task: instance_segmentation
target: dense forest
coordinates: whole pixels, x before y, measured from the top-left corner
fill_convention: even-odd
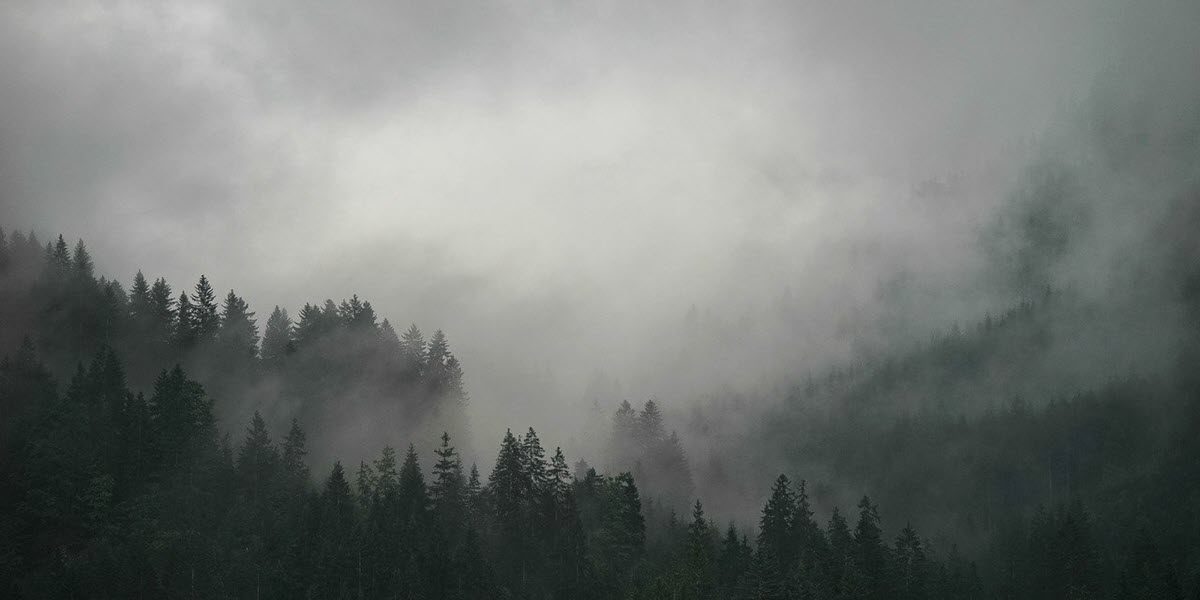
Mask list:
[[[96,275],[86,247],[15,232],[0,238],[0,295],[6,356],[0,366],[0,486],[0,583],[9,597],[623,598],[1200,598],[1198,547],[1200,395],[1188,353],[1167,380],[1121,379],[1102,389],[1033,408],[1016,399],[1003,411],[953,418],[945,411],[867,420],[853,401],[822,419],[797,420],[787,403],[770,422],[768,442],[842,472],[861,475],[867,497],[841,507],[830,491],[811,487],[804,472],[777,475],[754,524],[705,511],[680,440],[653,399],[637,410],[627,401],[613,408],[610,446],[603,471],[544,446],[535,430],[504,434],[489,475],[465,462],[456,442],[467,429],[462,369],[440,330],[427,341],[414,325],[400,336],[361,299],[305,305],[295,323],[275,307],[260,337],[254,311],[231,290],[221,304],[206,277],[177,298],[166,281],[136,274],[130,288]],[[910,358],[857,373],[835,373],[796,389],[794,403],[828,385],[854,399],[856,390],[895,386],[941,360],[975,361],[991,336],[1027,321],[1053,303],[1049,298],[945,339]],[[400,454],[391,446],[358,450],[372,459],[326,465],[309,462],[309,431],[356,406],[343,403],[346,388],[391,398],[394,421],[379,423],[413,439]],[[294,402],[293,418],[279,423],[258,412],[233,419],[255,394],[282,394]],[[960,515],[959,538],[923,536],[919,525],[933,515]],[[440,439],[426,444],[429,427],[439,428]]]

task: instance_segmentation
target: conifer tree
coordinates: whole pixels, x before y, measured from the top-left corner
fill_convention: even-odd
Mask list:
[[[284,473],[290,478],[294,485],[301,486],[307,483],[309,478],[309,470],[305,460],[307,454],[306,445],[306,436],[296,419],[292,419],[291,425],[287,435],[284,439],[281,459]]]
[[[76,279],[87,281],[91,281],[94,277],[94,264],[88,251],[83,241],[78,239],[73,251],[71,269]]]
[[[751,565],[752,555],[748,552],[749,548],[743,545],[734,524],[731,521],[722,540],[716,566],[716,584],[723,592],[724,597],[735,597],[739,595],[747,572]]]
[[[254,318],[255,313],[249,310],[248,304],[231,289],[224,300],[223,312],[218,332],[218,340],[231,359],[249,360],[258,356],[258,328]]]
[[[625,472],[616,476],[610,483],[610,505],[606,513],[599,542],[600,546],[599,552],[610,572],[623,572],[642,556],[645,543],[645,525],[639,492],[630,473]]]
[[[891,596],[887,583],[887,562],[886,549],[883,544],[879,517],[877,509],[865,495],[858,504],[860,512],[859,519],[854,532],[854,547],[853,562],[858,580],[858,588],[865,597],[882,600]]]
[[[131,316],[143,331],[152,321],[154,317],[153,304],[150,287],[143,273],[140,269],[136,274],[130,290],[130,300],[129,305]]]
[[[853,559],[854,547],[854,541],[847,522],[835,506],[831,513],[828,529],[828,535],[830,550],[826,572],[830,586],[836,594],[843,594],[847,592],[847,580],[849,576],[850,563]]]
[[[772,571],[783,577],[791,563],[793,552],[792,543],[792,524],[795,499],[787,475],[779,474],[772,487],[771,494],[763,510],[759,523],[758,546],[761,552],[766,550],[777,562]]]
[[[494,467],[489,479],[488,490],[499,524],[503,527],[519,529],[523,504],[527,501],[529,488],[525,457],[521,445],[508,429],[502,441]]]
[[[627,400],[623,400],[614,415],[612,433],[609,441],[608,454],[611,465],[620,469],[632,469],[638,454],[634,451],[637,447],[637,423],[635,411]]]
[[[691,581],[689,583],[697,598],[707,598],[712,596],[715,586],[714,559],[712,555],[713,545],[710,526],[704,515],[702,503],[697,498],[693,508],[693,518],[688,527],[687,542],[687,558]]]
[[[243,488],[254,502],[259,501],[273,478],[280,459],[278,452],[271,441],[264,420],[259,412],[255,411],[247,431],[245,440],[238,452],[237,467]]]
[[[531,497],[547,489],[548,484],[547,465],[545,458],[545,452],[535,431],[531,427],[521,440],[522,450],[521,455],[523,459],[523,472],[528,485],[527,496]]]
[[[426,388],[435,399],[439,399],[449,391],[450,381],[447,363],[451,356],[447,340],[443,331],[438,329],[430,339],[426,352],[424,367],[422,371],[424,381]]]
[[[427,348],[423,335],[420,330],[415,324],[411,324],[409,328],[403,333],[400,339],[401,343],[401,354],[402,358],[401,371],[406,380],[412,382],[420,380],[424,377],[424,371],[426,364]]]
[[[375,492],[375,476],[372,467],[364,461],[360,461],[360,466],[356,475],[356,489],[360,503],[364,509],[369,508],[373,500]]]
[[[373,464],[371,480],[372,487],[376,493],[382,496],[393,494],[397,491],[399,477],[395,450],[389,446],[385,446],[381,452],[381,456]]]
[[[450,438],[448,432],[442,432],[441,445],[435,452],[437,458],[433,470],[433,482],[429,490],[434,512],[443,535],[452,540],[466,515],[465,482],[461,462],[454,447],[450,445]]]
[[[920,540],[910,523],[902,531],[896,540],[894,553],[896,569],[896,597],[901,600],[925,598],[927,593],[927,559]]]
[[[635,429],[637,441],[644,450],[653,451],[657,450],[659,443],[666,437],[666,433],[661,412],[655,400],[652,398],[647,400],[641,412],[638,416]]]
[[[176,305],[171,288],[164,278],[157,278],[151,288],[152,324],[154,339],[157,345],[164,346],[170,343],[175,334]]]
[[[423,523],[429,500],[427,491],[423,476],[420,469],[418,456],[414,446],[410,444],[398,476],[397,489],[399,508],[401,516],[413,526],[419,526]]]
[[[294,351],[293,331],[293,325],[286,310],[276,305],[267,321],[262,340],[262,348],[261,355],[263,360],[269,363],[276,363]]]
[[[205,275],[201,276],[195,287],[191,300],[193,313],[192,318],[193,334],[197,342],[206,342],[213,339],[216,335],[220,326],[220,317],[218,311],[218,305],[214,292]]]
[[[197,342],[197,311],[186,293],[182,293],[179,297],[176,310],[175,339],[177,344],[183,348],[190,348]]]

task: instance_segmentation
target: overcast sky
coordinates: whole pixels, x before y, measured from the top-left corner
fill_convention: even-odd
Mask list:
[[[1176,19],[1184,2],[1017,1],[557,2],[288,2],[5,2],[0,8],[0,225],[86,239],[102,272],[128,283],[136,269],[167,278],[179,291],[205,272],[219,290],[236,289],[258,310],[261,324],[275,303],[295,312],[303,302],[360,294],[400,327],[444,328],[467,369],[477,422],[539,422],[548,402],[576,402],[590,373],[601,368],[633,380],[692,305],[732,322],[790,292],[802,315],[788,361],[812,360],[851,347],[853,324],[902,273],[950,293],[942,323],[973,314],[972,293],[959,275],[976,267],[978,234],[1041,138],[1088,95],[1095,76],[1138,36],[1183,35],[1197,22]]]

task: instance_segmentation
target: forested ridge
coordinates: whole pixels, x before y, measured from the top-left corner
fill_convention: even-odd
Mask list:
[[[1122,376],[1106,387],[1033,407],[1016,398],[1002,410],[967,417],[944,411],[882,417],[849,400],[819,420],[785,405],[766,424],[763,441],[866,481],[858,504],[838,506],[839,494],[812,487],[804,470],[776,477],[753,525],[706,511],[678,436],[652,399],[638,411],[626,402],[614,408],[609,456],[593,459],[615,469],[604,473],[543,443],[534,429],[503,435],[490,473],[484,474],[457,449],[467,430],[462,368],[440,330],[427,341],[415,325],[400,335],[362,299],[305,305],[294,324],[282,307],[273,310],[259,335],[257,316],[233,290],[221,302],[206,277],[177,297],[167,281],[137,275],[129,288],[95,274],[86,247],[0,231],[0,301],[5,357],[0,365],[0,486],[0,586],[11,597],[630,598],[1200,598],[1197,567],[1200,413],[1190,345],[1172,376],[1154,380]],[[1030,304],[994,323],[989,316],[972,334],[956,333],[912,358],[797,388],[797,400],[826,384],[864,402],[872,395],[852,391],[894,386],[940,360],[972,362],[992,335],[1040,310]],[[413,442],[406,447],[358,448],[369,460],[324,465],[309,461],[312,438],[356,408],[354,394],[389,400],[379,427],[397,427]],[[918,524],[935,515],[958,515],[961,539],[924,537]],[[257,393],[288,399],[291,416],[280,421],[246,407]]]

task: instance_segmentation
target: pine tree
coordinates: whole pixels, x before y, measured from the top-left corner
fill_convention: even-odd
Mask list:
[[[807,491],[807,482],[801,479],[794,493],[794,506],[791,516],[791,522],[790,543],[794,557],[798,560],[806,573],[813,574],[817,573],[822,565],[827,559],[828,550],[827,542],[821,529],[814,519]]]
[[[625,471],[611,480],[609,493],[611,498],[605,515],[599,540],[600,547],[599,552],[611,574],[623,573],[643,554],[645,542],[645,525],[639,493],[631,474]]]
[[[154,338],[159,346],[167,346],[175,336],[176,305],[171,288],[164,278],[157,278],[152,286],[150,294],[151,300],[152,326]]]
[[[259,412],[255,411],[243,443],[238,453],[237,466],[243,488],[254,502],[259,501],[273,478],[280,459],[278,452],[271,441],[264,420]]]
[[[215,443],[215,420],[212,413],[212,404],[199,384],[187,378],[180,367],[176,366],[170,371],[163,371],[155,382],[153,395],[150,402],[150,412],[153,425],[157,434],[156,449],[159,465],[168,469],[175,469],[204,450],[207,444]]]
[[[314,541],[315,555],[312,562],[316,570],[314,574],[316,596],[331,598],[348,596],[348,591],[357,587],[358,581],[354,550],[355,510],[351,491],[340,462],[336,462],[321,494],[317,528]]]
[[[758,546],[761,552],[765,549],[778,562],[774,567],[773,572],[785,577],[793,555],[792,538],[792,524],[795,499],[787,475],[780,474],[773,485],[771,494],[763,509],[759,524]]]
[[[529,488],[525,494],[530,497],[547,489],[548,481],[545,452],[535,431],[531,427],[521,440],[522,450],[521,455],[523,459],[523,471]]]
[[[373,463],[372,487],[377,494],[384,496],[396,493],[398,486],[399,477],[395,450],[391,446],[386,446],[382,449],[380,458]]]
[[[223,312],[217,336],[220,343],[224,350],[229,353],[229,358],[236,360],[248,360],[256,357],[258,353],[258,329],[254,318],[255,313],[249,310],[248,304],[231,289],[224,300]]]
[[[714,560],[712,554],[712,543],[710,526],[704,515],[702,504],[697,498],[693,508],[693,521],[688,525],[687,544],[687,560],[691,579],[690,586],[694,591],[697,598],[706,598],[712,596],[715,586]]]
[[[717,584],[723,592],[724,597],[733,597],[738,595],[738,591],[749,565],[744,559],[741,542],[735,525],[731,522],[728,526],[722,539],[716,567],[717,574],[716,579]]]
[[[865,495],[858,505],[860,516],[854,532],[854,552],[853,556],[856,573],[860,578],[857,582],[859,589],[867,598],[882,599],[891,597],[887,584],[887,562],[886,549],[883,544],[879,517],[877,509]]]
[[[832,511],[828,527],[828,536],[830,547],[830,552],[826,569],[829,586],[837,594],[844,594],[848,592],[846,588],[849,575],[850,564],[853,559],[854,547],[854,541],[849,529],[847,522],[836,507]]]
[[[926,598],[927,590],[927,572],[928,566],[925,554],[920,539],[909,523],[896,539],[894,552],[896,571],[896,598],[901,600]]]
[[[650,398],[645,404],[637,419],[635,430],[638,443],[645,450],[649,451],[656,450],[660,442],[665,439],[666,435],[662,414],[653,398]]]
[[[528,476],[525,470],[526,462],[521,445],[508,429],[502,442],[488,485],[488,494],[492,502],[497,520],[502,527],[517,528],[521,526],[521,514],[523,506],[528,498]]]
[[[294,485],[300,488],[309,481],[309,470],[305,460],[307,454],[306,445],[306,435],[299,425],[297,420],[293,419],[288,433],[284,439],[282,454],[282,467],[285,474],[290,478]]]
[[[484,511],[484,494],[480,474],[476,465],[473,462],[466,482],[464,495],[470,518],[472,523],[478,524],[482,520]]]
[[[355,293],[349,301],[344,300],[337,308],[338,319],[348,328],[354,330],[360,330],[365,329],[372,330],[376,329],[376,315],[370,303],[361,301]]]
[[[388,319],[384,318],[379,327],[380,335],[386,357],[392,360],[399,361],[401,356],[401,352],[402,346],[398,335]]]
[[[195,287],[191,300],[193,312],[192,316],[193,332],[196,341],[202,343],[214,339],[220,327],[220,317],[218,313],[218,306],[214,292],[206,277],[202,274]]]
[[[411,382],[421,380],[424,376],[427,352],[426,343],[422,334],[415,324],[411,324],[401,337],[402,363],[401,371],[406,380]]]
[[[150,287],[141,270],[136,273],[130,292],[130,300],[129,304],[131,316],[143,331],[153,321],[154,313]]]
[[[398,476],[397,490],[400,515],[411,527],[418,527],[423,525],[425,514],[429,504],[429,500],[423,476],[420,469],[418,456],[414,446],[410,444]]]
[[[78,240],[72,255],[71,269],[76,279],[80,279],[90,281],[94,278],[94,264],[86,247],[82,240]]]
[[[286,310],[276,305],[267,322],[262,339],[262,359],[269,363],[276,363],[294,351],[293,331],[293,325]]]
[[[466,515],[465,482],[461,462],[454,447],[450,445],[449,433],[443,432],[441,439],[441,447],[434,451],[437,457],[433,470],[433,481],[430,490],[433,508],[441,533],[448,539],[454,539]]]
[[[48,277],[51,282],[62,282],[66,280],[71,270],[71,258],[69,248],[61,233],[52,247],[48,242],[46,249],[46,264]]]
[[[628,400],[624,400],[619,406],[613,417],[613,426],[608,449],[609,460],[612,466],[622,469],[628,469],[632,468],[637,458],[637,453],[633,451],[637,446],[637,421],[635,412]]]
[[[197,342],[197,320],[196,309],[186,293],[179,296],[176,311],[175,340],[178,345],[183,348],[190,348]]]
[[[427,348],[423,373],[423,377],[428,390],[435,396],[439,396],[447,391],[449,381],[447,367],[447,362],[451,355],[446,337],[443,331],[438,329],[431,338]]]
[[[375,495],[376,483],[374,472],[371,466],[364,461],[360,461],[360,466],[356,475],[356,489],[360,503],[364,509],[368,508],[371,504]]]

